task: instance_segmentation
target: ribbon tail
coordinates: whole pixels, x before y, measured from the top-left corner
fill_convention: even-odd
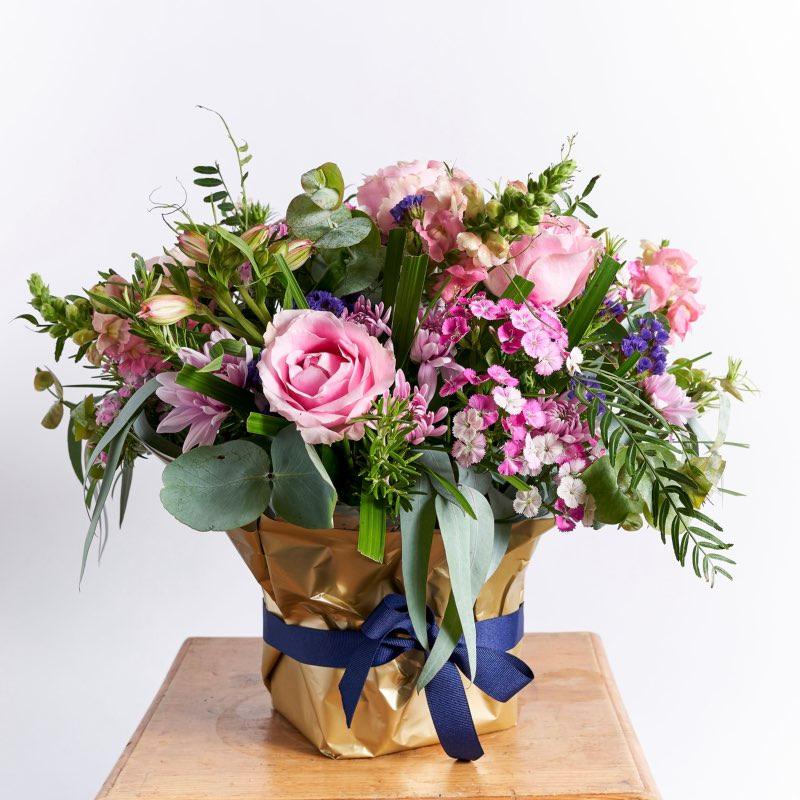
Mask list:
[[[513,654],[486,648],[478,647],[478,668],[474,682],[484,693],[499,701],[505,702],[509,700],[531,682],[534,678],[533,672],[527,664]]]
[[[351,725],[353,716],[370,670],[381,642],[368,639],[365,643],[360,646],[353,654],[339,683],[339,689],[348,729]]]
[[[424,689],[432,720],[441,744],[446,753],[452,758],[462,761],[473,761],[479,759],[484,753],[479,740],[469,708],[464,688],[457,668],[452,662],[447,662],[427,685]]]

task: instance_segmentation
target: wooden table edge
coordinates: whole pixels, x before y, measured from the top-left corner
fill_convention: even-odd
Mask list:
[[[582,632],[590,640],[599,671],[602,675],[611,702],[641,781],[644,790],[612,794],[594,794],[538,796],[515,795],[513,800],[593,800],[662,800],[657,790],[645,756],[623,703],[616,683],[613,679],[608,659],[600,636],[592,632]],[[253,637],[189,637],[181,645],[158,691],[97,795],[95,800],[103,800],[108,797],[115,783],[163,699],[193,644],[208,638],[244,639]],[[442,800],[440,796],[428,798],[416,798],[416,800]],[[478,800],[488,800],[484,797]]]
[[[179,649],[160,687],[117,761],[98,793],[96,800],[102,800],[108,796],[115,783],[169,688],[183,661],[197,637],[190,637],[185,640]]]
[[[620,796],[624,798],[630,797],[636,800],[660,800],[661,796],[657,789],[645,755],[634,729],[613,676],[604,646],[600,636],[593,632],[585,632],[591,642],[599,672],[602,676],[617,719],[637,770],[642,786],[642,792]]]

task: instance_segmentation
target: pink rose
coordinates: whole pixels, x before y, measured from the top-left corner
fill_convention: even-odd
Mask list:
[[[651,405],[670,423],[677,426],[685,426],[686,422],[697,415],[695,406],[686,394],[677,384],[674,375],[667,373],[660,375],[654,375],[647,378],[643,381],[644,388],[650,400]]]
[[[419,161],[401,162],[378,170],[376,174],[367,177],[357,192],[358,203],[375,221],[380,230],[385,233],[398,225],[390,211],[403,199],[411,195],[426,194],[424,205],[427,216],[441,210],[448,211],[460,220],[468,202],[462,188],[471,180],[461,170],[454,170],[450,174],[442,161]]]
[[[395,376],[395,355],[358,324],[341,319],[329,312],[309,310],[280,311],[267,327],[258,369],[262,381],[263,391],[272,411],[295,423],[305,441],[310,444],[329,444],[344,438],[357,439],[363,437],[363,427],[354,421],[368,412],[375,398],[391,387]]]
[[[586,226],[576,218],[546,216],[540,224],[537,236],[523,236],[510,246],[510,261],[491,270],[488,277],[484,282],[491,291],[498,296],[502,295],[514,275],[520,275],[535,283],[529,299],[536,304],[551,304],[558,307],[568,303],[583,291],[601,246],[600,242],[591,237]]]

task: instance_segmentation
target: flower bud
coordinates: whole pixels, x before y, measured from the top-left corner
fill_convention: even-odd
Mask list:
[[[261,224],[252,227],[243,233],[240,237],[255,251],[264,244],[269,239],[270,233],[270,227],[265,224]]]
[[[180,295],[160,294],[154,296],[142,303],[141,308],[137,316],[158,325],[168,325],[173,324],[189,316],[197,311],[197,303],[192,299]]]
[[[486,245],[495,258],[505,261],[508,259],[509,251],[509,244],[506,238],[502,236],[497,232],[491,231],[486,236],[484,241]]]
[[[196,262],[203,263],[208,263],[209,255],[207,243],[205,238],[201,233],[194,231],[190,231],[182,233],[178,237],[178,246],[183,253]]]
[[[284,240],[273,244],[270,248],[270,253],[282,255],[290,269],[294,271],[304,264],[310,256],[313,245],[313,241],[306,239],[299,239],[288,241]]]
[[[488,216],[493,222],[500,218],[504,210],[502,205],[495,197],[487,202],[485,209]]]
[[[512,231],[518,227],[519,223],[519,215],[515,212],[509,212],[504,215],[503,220],[503,225],[507,230]]]
[[[484,210],[485,206],[483,191],[475,183],[469,182],[463,188],[463,192],[467,199],[467,204],[464,216],[466,220],[473,219]]]
[[[82,329],[75,332],[72,337],[72,340],[76,345],[81,346],[91,341],[97,337],[97,332],[92,329]]]

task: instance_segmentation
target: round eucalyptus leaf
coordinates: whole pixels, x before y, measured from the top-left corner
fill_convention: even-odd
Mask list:
[[[235,440],[216,446],[199,447],[183,454],[165,468],[162,476],[163,484],[160,497],[165,508],[180,521],[198,531],[226,531],[243,526],[258,518],[267,506],[270,498],[268,476],[270,465],[268,455],[259,445],[243,440]]]
[[[355,217],[346,220],[336,227],[329,230],[314,243],[320,248],[334,249],[354,246],[368,237],[373,227],[371,221],[363,217]]]

